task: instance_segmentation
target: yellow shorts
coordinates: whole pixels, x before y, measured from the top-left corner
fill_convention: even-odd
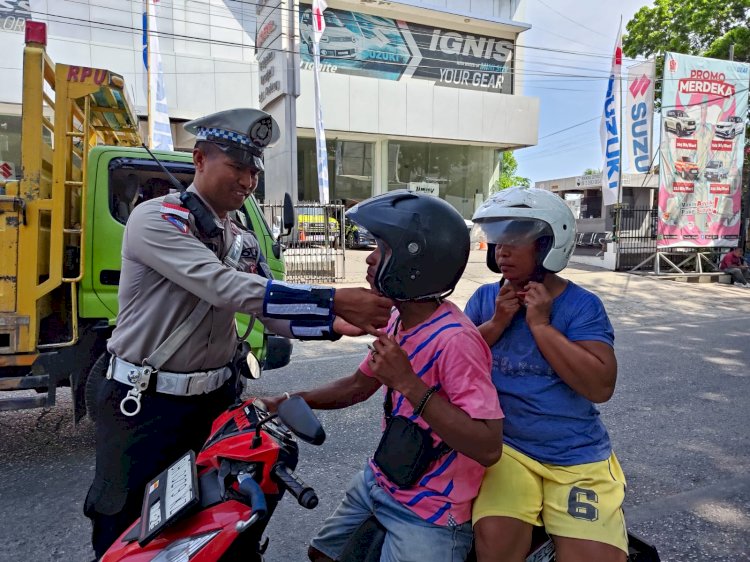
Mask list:
[[[544,526],[548,534],[572,538],[592,540],[612,545],[627,552],[627,534],[622,506],[626,485],[624,475],[613,452],[608,460],[572,466],[564,466],[545,464],[536,461],[504,444],[501,459],[486,471],[479,494],[473,505],[473,524],[483,517],[496,516],[511,517],[536,526]]]

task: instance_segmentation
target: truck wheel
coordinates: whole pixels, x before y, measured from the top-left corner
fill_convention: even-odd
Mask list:
[[[91,368],[88,375],[85,386],[85,400],[88,417],[94,422],[96,422],[97,414],[98,397],[101,387],[106,379],[106,375],[111,357],[109,353],[105,351],[96,361]]]

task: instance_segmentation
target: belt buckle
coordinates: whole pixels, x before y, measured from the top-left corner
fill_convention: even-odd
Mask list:
[[[130,417],[137,415],[141,409],[141,395],[149,386],[151,375],[156,373],[157,370],[145,363],[141,368],[133,368],[128,371],[127,376],[128,380],[133,386],[120,403],[120,409],[123,415]],[[134,402],[134,405],[128,406],[129,402]]]

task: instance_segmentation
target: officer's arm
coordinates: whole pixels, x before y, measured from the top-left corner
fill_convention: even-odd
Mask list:
[[[159,202],[148,202],[136,207],[125,230],[125,243],[123,247],[123,259],[140,262],[187,291],[208,302],[214,307],[258,315],[264,322],[269,318],[283,319],[270,327],[275,333],[302,339],[332,339],[333,305],[333,289],[271,283],[261,276],[237,271],[224,265],[200,240],[163,217],[159,210]],[[294,324],[300,328],[295,331]]]

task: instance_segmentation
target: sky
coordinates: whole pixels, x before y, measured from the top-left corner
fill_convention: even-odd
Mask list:
[[[537,146],[516,150],[514,154],[519,164],[517,175],[536,181],[581,175],[586,168],[601,169],[603,161],[599,131],[600,123],[613,51],[621,15],[624,34],[626,24],[641,7],[654,5],[652,1],[636,0],[524,0],[524,8],[515,18],[529,24],[533,27],[522,34],[521,44],[530,47],[517,49],[517,60],[521,62],[524,81],[522,94],[540,99],[539,140]],[[623,75],[627,66],[634,64],[633,60],[623,59]],[[592,118],[588,123],[562,131]]]

